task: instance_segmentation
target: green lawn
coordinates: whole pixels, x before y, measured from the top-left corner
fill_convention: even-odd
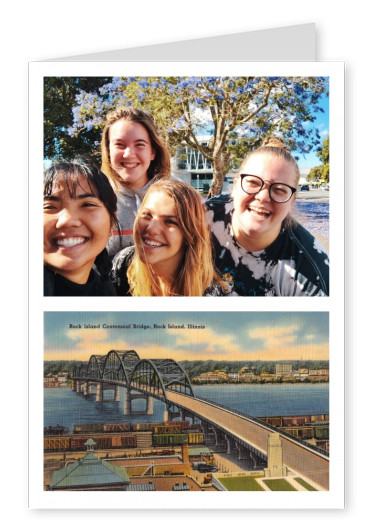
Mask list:
[[[264,483],[273,491],[296,491],[296,490],[289,482],[284,479],[274,479],[269,480],[264,480]]]
[[[317,491],[317,489],[316,489],[309,484],[307,482],[300,478],[295,478],[295,481],[303,486],[306,490],[311,491]]]
[[[219,480],[228,491],[263,491],[264,489],[256,482],[256,478],[264,476],[244,476],[240,477],[232,477],[218,478]]]

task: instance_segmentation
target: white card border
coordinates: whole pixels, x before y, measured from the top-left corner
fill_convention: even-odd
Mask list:
[[[35,62],[29,64],[29,507],[34,508],[207,508],[258,508],[342,508],[344,504],[344,189],[344,64],[337,62],[322,63],[312,62],[241,62],[167,62],[139,62]],[[141,299],[104,298],[93,301],[86,298],[44,298],[41,294],[43,290],[42,255],[42,209],[41,178],[43,167],[43,80],[44,76],[191,75],[244,75],[245,70],[248,75],[330,76],[330,162],[331,166],[330,215],[330,298],[226,298],[222,306],[213,298],[191,298]],[[310,493],[299,492],[298,496],[291,493],[186,493],[187,497],[171,498],[172,493],[127,493],[127,506],[124,505],[124,493],[48,492],[43,490],[43,388],[42,384],[43,366],[43,311],[96,311],[138,311],[149,310],[172,311],[178,307],[185,311],[328,311],[330,316],[330,363],[331,371],[330,394],[331,434],[330,491],[326,492]]]

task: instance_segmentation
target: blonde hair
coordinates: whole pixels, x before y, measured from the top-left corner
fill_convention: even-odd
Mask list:
[[[267,154],[273,157],[277,158],[281,158],[285,160],[290,163],[293,167],[295,172],[295,180],[294,187],[297,187],[298,183],[300,179],[300,171],[296,159],[292,156],[290,151],[286,144],[282,140],[277,137],[271,136],[267,136],[263,141],[261,147],[258,148],[252,151],[246,156],[241,165],[238,174],[237,178],[245,165],[251,157],[257,154]]]
[[[295,178],[294,187],[297,188],[301,176],[299,168],[295,158],[292,156],[290,151],[286,144],[280,139],[274,136],[268,136],[263,141],[261,147],[258,148],[252,151],[246,156],[241,165],[235,180],[237,180],[242,172],[244,167],[251,157],[258,154],[265,154],[277,158],[283,159],[292,165],[295,173]],[[283,221],[283,226],[287,229],[294,227],[297,223],[293,216],[289,213]],[[296,191],[293,197],[296,198]]]
[[[149,114],[139,109],[130,106],[116,109],[107,114],[105,126],[102,133],[101,146],[102,165],[101,169],[111,182],[111,183],[116,192],[120,181],[118,174],[113,170],[110,160],[109,133],[112,125],[120,120],[125,120],[137,123],[143,126],[147,131],[150,139],[151,145],[155,152],[155,158],[150,163],[147,173],[148,180],[154,179],[169,179],[171,167],[169,149],[160,136],[158,132],[157,128]]]
[[[219,277],[214,271],[210,233],[205,217],[205,208],[198,192],[192,186],[180,181],[157,181],[150,187],[145,195],[134,225],[135,256],[127,272],[128,280],[131,296],[153,296],[157,295],[202,296],[207,288],[212,284],[214,280],[220,282]],[[173,199],[179,227],[183,234],[185,250],[181,265],[170,285],[163,285],[161,281],[156,275],[151,265],[141,261],[138,249],[143,244],[140,236],[139,221],[143,206],[153,192],[160,192],[164,193]]]

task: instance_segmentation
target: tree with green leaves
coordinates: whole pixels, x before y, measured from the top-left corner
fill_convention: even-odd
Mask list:
[[[209,193],[209,197],[221,192],[224,179],[228,171],[236,169],[246,153],[259,146],[263,138],[269,135],[280,135],[292,151],[307,153],[319,145],[319,134],[313,123],[318,113],[323,112],[319,99],[328,92],[328,79],[321,77],[207,77],[116,77],[94,90],[86,90],[77,81],[75,103],[72,108],[72,119],[67,132],[74,139],[83,138],[86,148],[90,133],[96,138],[91,147],[91,153],[96,151],[106,114],[119,106],[132,105],[150,112],[162,135],[172,149],[186,145],[197,150],[211,163],[213,170],[213,180]],[[204,144],[199,140],[202,135],[210,135],[210,141]]]
[[[79,77],[81,78],[67,77],[44,77],[44,158],[52,160],[62,158],[72,158],[76,156],[87,154],[92,154],[98,142],[98,131],[86,130],[80,136],[75,136],[68,133],[68,130],[72,122],[72,108],[76,103],[76,97],[81,90],[90,91],[98,90],[106,81],[110,81],[111,78]]]
[[[324,181],[325,183],[329,183],[329,136],[325,138],[321,147],[317,152],[317,156],[318,156],[322,163],[322,164],[311,169],[307,177],[307,180],[312,181]]]

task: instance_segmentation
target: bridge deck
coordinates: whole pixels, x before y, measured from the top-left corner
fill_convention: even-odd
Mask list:
[[[166,392],[167,398],[172,403],[191,411],[197,416],[219,426],[224,430],[242,440],[248,445],[253,447],[267,455],[267,447],[268,435],[274,432],[272,427],[268,428],[258,424],[250,419],[237,415],[233,411],[228,411],[220,406],[215,406],[195,398],[173,392]],[[283,464],[287,466],[292,472],[316,483],[326,490],[329,490],[329,459],[309,448],[281,435],[280,438],[282,443],[283,457]]]

